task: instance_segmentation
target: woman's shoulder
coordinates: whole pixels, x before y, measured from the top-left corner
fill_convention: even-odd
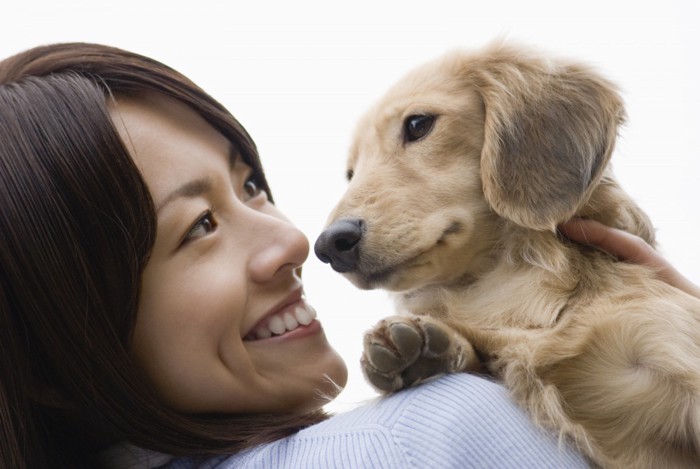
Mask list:
[[[252,467],[403,468],[433,467],[450,468],[491,467],[507,468],[587,467],[585,460],[569,447],[533,425],[523,411],[509,399],[507,391],[500,385],[486,378],[465,374],[452,374],[372,401],[350,411],[342,413],[287,438],[214,463],[207,467],[226,468]]]
[[[331,431],[335,428],[348,430],[353,429],[361,430],[374,428],[395,429],[404,425],[422,426],[426,425],[435,426],[437,430],[442,426],[451,426],[451,422],[456,419],[461,421],[478,419],[483,409],[497,407],[500,411],[504,405],[517,413],[522,413],[510,400],[506,390],[499,384],[489,379],[480,376],[460,373],[447,375],[404,390],[371,400],[349,411],[335,415],[330,419],[307,429],[302,433],[311,434]]]

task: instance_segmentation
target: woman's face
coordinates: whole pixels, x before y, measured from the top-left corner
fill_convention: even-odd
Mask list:
[[[308,240],[269,201],[247,165],[242,160],[235,147],[189,108],[169,98],[150,95],[140,98],[120,98],[111,109],[113,119],[149,187],[156,206],[158,222],[156,243],[144,272],[133,341],[133,354],[137,363],[162,399],[174,409],[186,412],[279,412],[317,408],[338,392],[336,385],[344,386],[348,372],[342,360],[329,344],[312,307],[305,301],[299,269],[308,256]]]

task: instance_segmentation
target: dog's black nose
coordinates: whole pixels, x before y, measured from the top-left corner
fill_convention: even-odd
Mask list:
[[[334,270],[342,273],[354,270],[357,266],[359,258],[360,241],[362,237],[363,229],[363,222],[359,219],[341,219],[331,224],[317,239],[314,246],[314,251],[317,257],[324,263],[329,263]]]

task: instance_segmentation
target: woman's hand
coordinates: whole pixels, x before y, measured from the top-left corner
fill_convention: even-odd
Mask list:
[[[573,241],[583,244],[594,246],[614,256],[623,261],[649,266],[656,271],[659,278],[669,284],[696,297],[700,298],[700,288],[681,274],[664,258],[646,242],[639,237],[621,230],[609,227],[593,220],[579,219],[572,219],[558,226],[560,232]]]

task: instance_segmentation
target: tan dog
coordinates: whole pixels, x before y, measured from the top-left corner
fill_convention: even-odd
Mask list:
[[[646,216],[617,185],[608,166],[619,126],[624,118],[623,104],[614,86],[585,66],[544,59],[530,51],[499,43],[476,53],[453,53],[417,69],[398,83],[360,122],[348,160],[349,187],[315,246],[316,254],[362,289],[381,288],[394,292],[400,315],[385,319],[367,334],[362,362],[367,378],[376,388],[389,393],[445,372],[485,370],[500,378],[537,422],[570,438],[597,463],[607,467],[634,468],[694,467],[700,464],[700,301],[654,278],[654,273],[644,267],[618,262],[600,252],[564,241],[557,233],[556,225],[575,216],[592,218],[636,234],[653,243],[653,229]]]

